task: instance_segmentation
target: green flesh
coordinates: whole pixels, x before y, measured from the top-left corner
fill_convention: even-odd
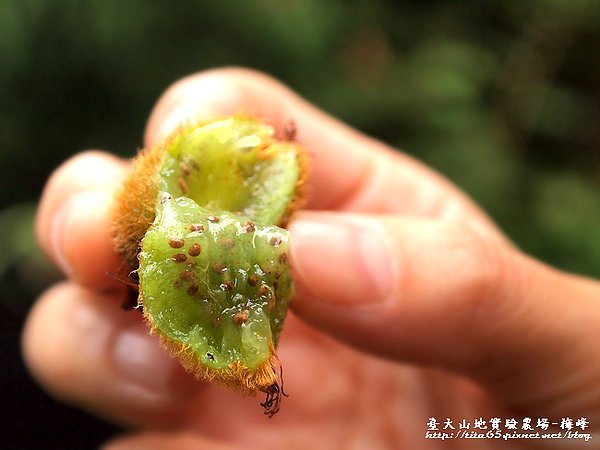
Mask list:
[[[242,212],[257,222],[275,225],[284,214],[295,193],[296,182],[300,172],[295,147],[285,143],[273,143],[266,149],[260,147],[273,135],[273,129],[254,120],[237,118],[229,118],[202,126],[185,133],[172,143],[165,158],[159,182],[159,191],[169,192],[177,197],[182,195],[193,199],[197,203],[213,211],[223,211]],[[181,180],[184,180],[187,189],[182,189]]]
[[[270,345],[276,345],[294,288],[287,260],[288,232],[274,225],[281,218],[293,196],[299,173],[296,151],[289,144],[275,144],[260,150],[261,141],[272,134],[271,128],[249,119],[232,118],[195,128],[176,139],[167,151],[159,176],[159,193],[155,220],[143,239],[139,262],[140,296],[151,325],[165,338],[191,350],[200,364],[213,369],[224,369],[237,360],[251,370],[270,360]]]

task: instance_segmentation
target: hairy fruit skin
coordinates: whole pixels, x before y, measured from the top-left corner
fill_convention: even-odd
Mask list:
[[[304,152],[295,143],[275,140],[273,129],[253,118],[235,116],[178,130],[163,144],[140,153],[116,200],[113,216],[114,243],[123,260],[122,276],[134,271],[139,278],[138,306],[142,307],[149,326],[169,351],[178,357],[183,366],[200,378],[218,381],[240,392],[251,394],[266,392],[265,412],[271,416],[279,408],[280,394],[277,368],[280,364],[275,350],[288,305],[294,291],[287,255],[289,240],[288,232],[278,226],[285,226],[291,213],[303,203],[306,166]]]

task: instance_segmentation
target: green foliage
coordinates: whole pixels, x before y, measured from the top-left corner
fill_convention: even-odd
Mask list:
[[[594,268],[597,275],[600,264],[600,234],[598,230],[600,222],[600,197],[595,186],[581,177],[573,175],[556,175],[549,175],[539,183],[533,193],[533,207],[532,216],[536,222],[536,228],[541,231],[537,244],[542,257],[549,262],[556,265],[565,265],[578,272],[584,272]]]

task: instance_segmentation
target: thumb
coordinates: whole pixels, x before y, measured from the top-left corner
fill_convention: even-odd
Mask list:
[[[593,281],[561,273],[530,259],[500,240],[490,240],[459,224],[402,217],[380,217],[327,213],[306,212],[297,215],[292,225],[292,262],[298,287],[294,310],[303,319],[335,337],[370,353],[401,361],[441,367],[469,377],[485,385],[507,405],[542,412],[564,414],[569,410],[600,403],[597,384],[600,373],[600,349],[596,346],[585,347],[585,343],[600,341],[599,285]]]

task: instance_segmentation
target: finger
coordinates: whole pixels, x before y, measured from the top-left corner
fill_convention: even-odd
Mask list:
[[[596,385],[600,375],[600,350],[595,346],[581,349],[585,342],[598,342],[600,335],[599,284],[594,282],[560,273],[531,260],[510,248],[488,240],[456,224],[409,218],[384,218],[326,213],[303,213],[291,224],[292,240],[291,259],[299,294],[292,308],[305,320],[344,341],[369,352],[398,360],[437,366],[467,375],[483,383],[508,404],[540,413],[566,414],[584,409],[597,413],[600,405],[600,391]]]
[[[183,79],[167,90],[155,107],[148,123],[145,142],[147,146],[155,145],[184,123],[190,123],[211,118],[239,113],[254,115],[273,125],[281,135],[286,124],[291,120],[296,124],[298,141],[306,148],[311,158],[309,180],[310,195],[309,208],[384,213],[394,212],[429,217],[440,217],[462,221],[467,220],[487,229],[495,228],[484,214],[461,192],[441,176],[405,154],[392,150],[383,144],[354,130],[317,109],[282,84],[262,74],[248,70],[229,68],[205,72]]]
[[[109,210],[110,210],[115,189],[120,186],[127,169],[126,163],[109,154],[96,151],[90,151],[79,154],[67,161],[56,170],[48,181],[42,196],[36,222],[36,235],[40,245],[47,255],[60,266],[66,275],[86,286],[100,288],[113,284],[114,280],[107,276],[107,272],[113,271],[118,263],[118,257],[113,249]]]
[[[149,331],[138,311],[124,311],[111,295],[85,289],[73,282],[66,282],[49,290],[37,302],[28,318],[23,335],[23,352],[30,371],[43,387],[59,399],[78,406],[117,423],[155,429],[175,429],[194,428],[214,436],[229,436],[232,427],[249,436],[267,420],[260,410],[258,397],[242,396],[215,384],[198,381],[183,369],[176,358],[170,358]],[[316,382],[315,378],[301,371],[306,368],[304,356],[314,350],[306,336],[312,333],[298,333],[304,326],[288,317],[285,329],[291,339],[286,339],[286,349],[278,348],[279,355],[286,363],[286,369],[301,376],[287,380],[298,389]],[[330,355],[317,353],[311,356],[311,363],[324,365]],[[295,405],[298,410],[320,404],[321,398]],[[292,425],[296,423],[293,413],[285,419]],[[331,382],[339,386],[340,380],[332,377]],[[321,375],[320,382],[328,385]],[[320,348],[328,348],[322,342]],[[327,404],[336,404],[332,399]]]
[[[122,423],[158,427],[176,426],[184,414],[185,408],[206,385],[195,381],[181,369],[179,365],[164,352],[154,336],[150,336],[147,328],[139,314],[133,311],[123,311],[114,298],[86,290],[73,283],[64,283],[51,289],[38,301],[28,319],[23,336],[23,350],[28,367],[37,380],[50,392],[64,401],[84,407],[108,419]]]
[[[158,433],[139,433],[114,439],[102,446],[101,450],[162,450],[166,449],[187,450],[221,450],[248,449],[253,448],[246,445],[242,446],[229,445],[222,442],[209,439],[190,433],[178,433],[174,434]],[[233,429],[231,435],[236,435]]]

